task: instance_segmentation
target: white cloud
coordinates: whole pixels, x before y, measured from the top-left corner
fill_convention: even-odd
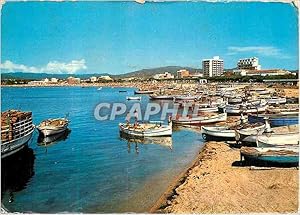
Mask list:
[[[229,48],[228,46],[228,51],[227,55],[235,55],[241,53],[252,53],[257,54],[263,56],[281,58],[289,58],[291,57],[284,54],[283,54],[281,50],[275,47],[271,46],[246,46],[242,47],[238,46],[230,46]]]
[[[73,74],[81,70],[86,70],[87,68],[86,64],[85,59],[80,59],[82,60],[72,60],[72,61],[68,63],[56,61],[51,61],[46,65],[40,68],[35,67],[31,66],[27,66],[22,64],[16,64],[11,61],[7,60],[4,63],[0,64],[0,69],[3,70],[13,71],[30,72],[34,73],[43,72],[48,73],[46,72],[53,73],[64,73]]]

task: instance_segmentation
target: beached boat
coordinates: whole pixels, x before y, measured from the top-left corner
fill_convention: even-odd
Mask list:
[[[249,122],[252,123],[259,122],[263,122],[266,117],[268,118],[272,127],[282,126],[298,124],[299,120],[299,113],[298,113],[290,112],[292,113],[278,114],[250,114],[248,117]]]
[[[45,137],[56,134],[61,133],[67,130],[69,122],[70,121],[65,118],[59,118],[55,119],[48,119],[41,122],[37,127],[38,131],[39,131],[40,135],[43,135]]]
[[[138,123],[137,125],[126,123],[121,123],[119,124],[119,128],[120,132],[131,136],[142,137],[150,137],[167,136],[171,136],[172,134],[172,122],[168,123],[168,125],[163,124],[163,122],[159,121],[151,121],[148,123]]]
[[[228,99],[228,103],[231,104],[241,103],[242,102],[242,98],[240,97],[229,97]]]
[[[265,124],[263,123],[258,123],[252,124],[246,123],[242,123],[242,124],[235,126],[231,127],[225,126],[212,126],[210,127],[206,126],[202,126],[202,136],[204,140],[237,140],[237,132],[240,131],[246,132],[248,133],[252,132],[257,134],[258,133],[265,129]]]
[[[272,98],[267,98],[266,100],[268,104],[282,104],[286,103],[286,98],[284,97],[270,97]]]
[[[132,96],[128,96],[127,95],[126,100],[141,100],[141,97],[137,97],[136,95],[136,97]]]
[[[286,105],[281,105],[277,107],[270,106],[266,109],[266,113],[273,114],[298,114],[299,112],[299,105],[297,104],[284,104]]]
[[[174,96],[170,95],[150,95],[150,99],[153,100],[174,100]]]
[[[248,113],[246,114],[253,113],[261,113],[265,112],[265,111],[268,106],[269,105],[261,104],[257,105],[241,104],[237,105],[233,105],[227,104],[229,105],[220,106],[219,109],[221,112],[225,112],[224,111],[230,115],[239,115],[242,113]]]
[[[147,90],[137,90],[133,93],[136,94],[153,94],[154,92],[155,91]]]
[[[28,143],[32,136],[35,127],[32,122],[32,112],[23,112],[15,110],[10,110],[1,113],[1,157],[2,159],[10,156],[14,154],[24,148]]]
[[[227,119],[227,115],[226,113],[222,113],[220,114],[197,116],[188,116],[186,117],[176,116],[176,119],[172,120],[174,124],[189,125],[201,125],[213,123],[226,121]]]
[[[242,147],[240,151],[241,155],[241,159],[243,157],[246,161],[263,162],[267,163],[286,164],[293,164],[297,166],[298,166],[299,160],[299,147],[297,146],[295,147],[268,147],[264,148],[256,147]]]
[[[177,95],[179,96],[174,96],[175,101],[178,100],[191,100],[189,101],[193,100],[196,100],[200,98],[200,96],[194,96],[186,95],[188,96],[182,95]]]

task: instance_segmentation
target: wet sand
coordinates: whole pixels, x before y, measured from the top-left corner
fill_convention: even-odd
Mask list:
[[[297,212],[298,208],[298,169],[292,168],[254,169],[250,167],[245,167],[235,166],[240,160],[240,154],[239,149],[231,148],[223,142],[208,142],[190,168],[171,184],[167,191],[152,208],[149,212],[162,213],[239,213],[262,212]]]

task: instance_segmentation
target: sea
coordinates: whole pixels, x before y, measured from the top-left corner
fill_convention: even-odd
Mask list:
[[[95,213],[147,212],[165,191],[175,178],[187,168],[194,160],[203,146],[203,141],[199,132],[190,128],[174,128],[172,137],[153,138],[146,140],[134,139],[120,136],[118,124],[125,121],[125,114],[118,116],[113,120],[100,121],[95,118],[94,113],[96,106],[101,103],[124,103],[129,108],[136,103],[140,103],[143,110],[150,101],[148,95],[142,95],[141,101],[127,101],[125,96],[133,96],[135,88],[104,87],[100,90],[96,87],[3,87],[1,91],[1,111],[12,109],[27,111],[32,111],[34,124],[38,125],[44,119],[66,117],[70,120],[69,131],[49,139],[40,138],[36,130],[27,147],[16,155],[1,161],[1,192],[2,206],[11,212],[62,213],[66,212]],[[150,119],[153,120],[159,119],[159,113]],[[164,102],[158,101],[160,105]]]

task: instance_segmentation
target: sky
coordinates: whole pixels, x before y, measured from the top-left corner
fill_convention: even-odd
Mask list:
[[[297,11],[291,4],[275,3],[236,3],[179,2],[138,4],[133,2],[65,2],[61,3],[51,2],[8,2],[2,7],[1,26],[1,72],[35,72],[80,74],[85,73],[101,73],[120,74],[147,68],[152,68],[166,66],[184,66],[202,68],[202,59],[218,56],[224,60],[224,68],[235,68],[238,59],[257,56],[263,69],[279,68],[288,69],[298,69],[298,24]]]

